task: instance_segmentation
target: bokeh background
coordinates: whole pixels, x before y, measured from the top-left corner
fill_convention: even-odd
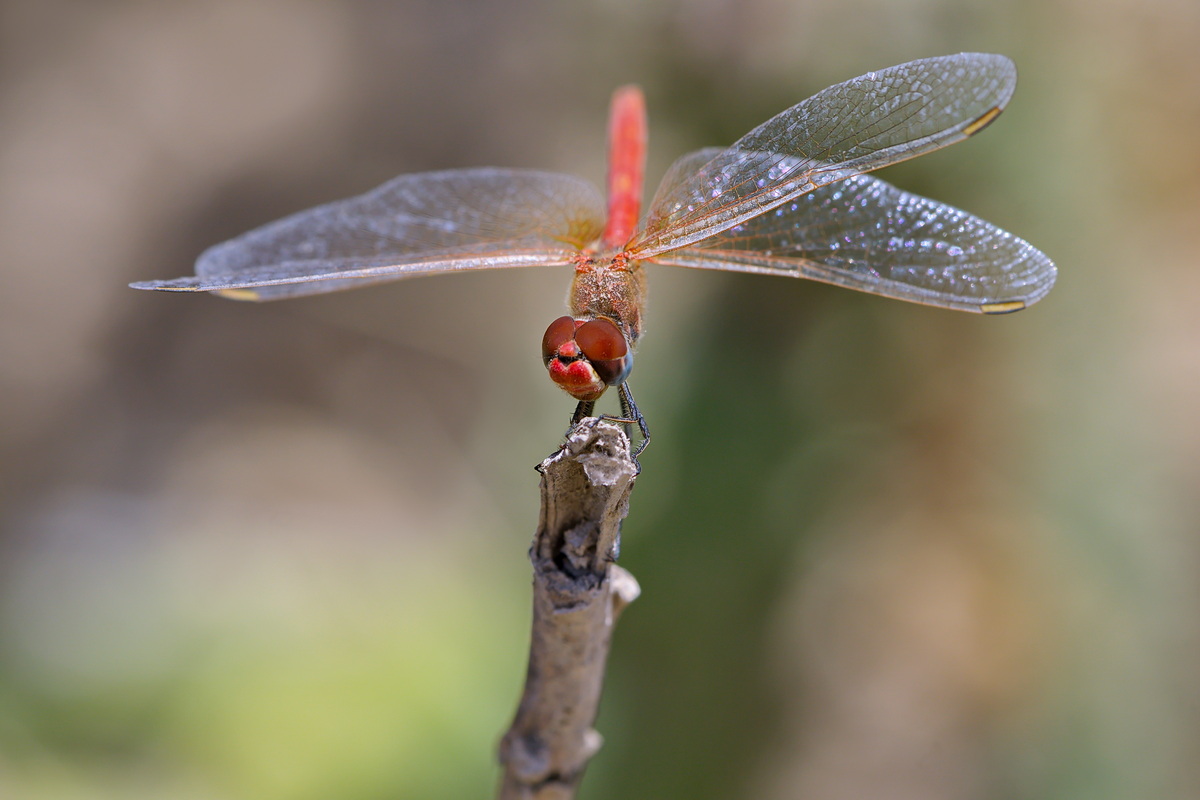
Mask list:
[[[655,432],[627,519],[622,560],[645,588],[618,628],[599,728],[608,740],[585,780],[584,798],[1190,798],[1200,795],[1198,592],[1200,521],[1200,6],[1192,0],[851,0],[396,2],[289,0],[5,0],[0,18],[0,798],[283,800],[486,797],[494,790],[494,746],[512,714],[523,677],[529,610],[528,544],[538,517],[535,464],[556,446],[572,406],[545,378],[536,343],[561,307],[570,275],[553,270],[439,277],[268,306],[127,290],[127,281],[187,274],[203,247],[298,209],[363,191],[401,172],[482,165],[545,168],[602,180],[605,104],[617,84],[643,84],[651,112],[651,181],[684,150],[730,142],[774,113],[839,80],[915,58],[969,50],[1005,52],[1020,66],[1017,98],[985,135],[885,172],[884,177],[1018,232],[1058,261],[1060,285],[1033,310],[995,319],[928,309],[804,282],[652,268],[650,319],[633,385]]]

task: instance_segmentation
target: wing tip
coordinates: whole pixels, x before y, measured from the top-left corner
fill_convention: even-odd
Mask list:
[[[196,277],[185,277],[168,280],[138,281],[127,284],[131,288],[139,290],[185,292],[194,292],[203,291]]]
[[[1048,271],[1032,293],[1028,294],[1024,297],[1010,300],[1002,300],[981,304],[977,307],[979,312],[986,315],[1002,315],[1012,313],[1026,309],[1038,302],[1050,292],[1056,282],[1057,270],[1052,263],[1048,263]]]
[[[128,284],[130,288],[141,290],[173,292],[188,292],[195,293],[204,292],[232,300],[257,302],[264,299],[262,293],[252,288],[227,288],[221,289],[205,287],[195,276],[170,280],[150,281],[141,281]]]

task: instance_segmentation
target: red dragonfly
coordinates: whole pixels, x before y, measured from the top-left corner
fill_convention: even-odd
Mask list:
[[[1016,68],[1004,55],[965,53],[910,62],[837,84],[780,113],[724,149],[704,149],[682,156],[670,167],[639,226],[647,130],[644,99],[638,87],[624,87],[614,94],[610,116],[607,203],[590,183],[571,176],[528,170],[481,168],[402,175],[364,195],[305,210],[208,249],[197,259],[196,276],[131,284],[140,289],[213,292],[233,299],[266,300],[345,289],[424,274],[512,267],[573,266],[575,273],[569,299],[570,314],[551,322],[543,338],[542,355],[552,380],[578,401],[572,424],[592,414],[595,401],[611,386],[617,386],[623,416],[611,419],[639,426],[642,439],[634,457],[646,447],[650,434],[626,384],[641,331],[645,284],[642,262],[807,278],[922,304],[989,314],[1019,311],[1046,295],[1056,279],[1055,264],[1027,242],[961,210],[898,189],[864,173],[941,148],[979,132],[997,117],[1015,90]]]

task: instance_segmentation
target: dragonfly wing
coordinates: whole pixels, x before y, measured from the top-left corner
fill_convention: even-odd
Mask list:
[[[604,219],[604,199],[591,184],[571,176],[533,171],[484,168],[403,175],[363,195],[312,208],[266,225],[206,250],[197,261],[195,277],[132,284],[136,288],[175,291],[216,291],[238,299],[261,300],[332,291],[428,273],[508,267],[570,264],[577,251],[601,235]]]
[[[976,217],[942,203],[899,190],[884,181],[867,176],[858,176],[813,190],[767,213],[734,226],[696,247],[671,252],[654,259],[655,263],[802,277],[923,304],[984,313],[1002,313],[1023,309],[1047,294],[1056,279],[1056,268],[1047,256],[1027,242]]]
[[[992,54],[966,53],[919,60],[864,75],[824,90],[762,124],[689,175],[676,173],[670,181],[664,179],[651,205],[646,226],[627,248],[633,258],[650,258],[672,249],[689,246],[821,186],[935,150],[970,136],[990,123],[1012,97],[1016,82],[1016,68],[1007,57]]]

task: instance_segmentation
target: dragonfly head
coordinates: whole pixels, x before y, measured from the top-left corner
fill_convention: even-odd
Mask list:
[[[581,401],[592,401],[598,399],[608,387],[624,383],[631,369],[633,360],[632,351],[625,336],[614,322],[606,318],[580,319],[564,316],[551,323],[543,337],[542,355],[552,380],[574,398]]]

